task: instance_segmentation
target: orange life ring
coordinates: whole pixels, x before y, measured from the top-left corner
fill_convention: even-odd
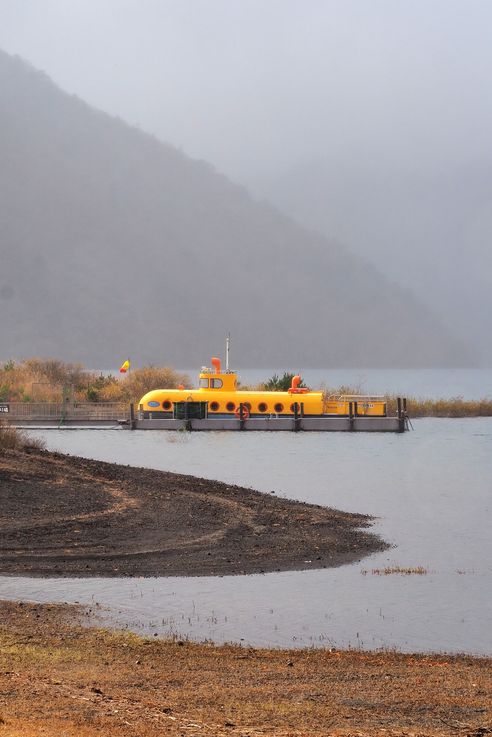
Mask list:
[[[242,411],[242,419],[244,420],[249,418],[250,416],[250,411],[248,407],[243,404]],[[241,419],[241,411],[240,404],[234,411],[234,413],[237,419]]]

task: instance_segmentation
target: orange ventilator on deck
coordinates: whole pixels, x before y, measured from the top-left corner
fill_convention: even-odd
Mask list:
[[[292,379],[291,386],[288,390],[288,393],[293,394],[303,394],[311,392],[309,388],[299,386],[302,381],[301,375],[295,375]]]

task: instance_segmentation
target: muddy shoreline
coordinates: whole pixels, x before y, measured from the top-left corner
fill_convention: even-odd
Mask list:
[[[210,736],[219,737],[376,737],[484,737],[492,732],[492,659],[462,656],[428,655],[310,649],[300,651],[256,649],[234,645],[195,644],[178,638],[166,641],[86,626],[98,624],[97,610],[64,605],[40,605],[0,601],[0,735],[7,737],[59,737],[66,735],[81,737],[157,737]]]
[[[245,488],[200,478],[91,460],[40,450],[0,451],[0,574],[35,576],[193,576],[241,574],[331,567],[353,562],[389,546],[367,529],[371,524],[370,517],[284,499]]]

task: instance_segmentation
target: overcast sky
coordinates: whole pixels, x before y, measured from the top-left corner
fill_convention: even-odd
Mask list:
[[[321,154],[328,157],[372,158],[389,167],[418,166],[420,161],[466,161],[490,156],[492,140],[492,2],[488,0],[0,0],[0,48],[23,57],[48,73],[62,88],[172,143],[194,157],[206,159],[237,180],[247,182],[281,169],[293,162]]]

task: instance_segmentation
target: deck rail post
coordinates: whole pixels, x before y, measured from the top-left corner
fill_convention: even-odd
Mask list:
[[[302,409],[302,405],[296,401],[294,404],[294,408],[293,431],[297,432],[302,429],[301,421]]]
[[[402,400],[402,410],[404,425],[404,429],[409,430],[410,428],[413,429],[413,427],[408,415],[407,406],[407,399],[405,396]]]
[[[185,413],[184,411],[185,418],[184,416],[185,422],[185,427],[186,431],[191,431],[192,429],[192,422],[190,418],[189,417],[189,406],[187,401],[185,404]]]
[[[399,432],[402,433],[405,431],[405,415],[403,409],[403,403],[401,397],[397,397],[397,412]]]
[[[349,421],[350,431],[354,431],[355,427],[354,416],[354,403],[353,401],[349,401]]]

